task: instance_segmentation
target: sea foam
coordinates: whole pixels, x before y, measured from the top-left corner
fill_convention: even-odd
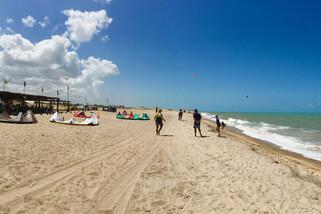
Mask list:
[[[301,154],[306,157],[317,160],[321,161],[321,142],[313,142],[304,140],[304,136],[317,131],[312,130],[307,130],[299,129],[262,122],[253,122],[229,117],[224,121],[228,126],[233,127],[239,130],[244,134],[264,141],[269,142],[278,146],[282,149],[287,150]],[[203,117],[210,120],[215,121],[215,115],[208,113],[202,113]]]

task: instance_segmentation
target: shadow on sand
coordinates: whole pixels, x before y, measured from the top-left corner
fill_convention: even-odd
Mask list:
[[[162,134],[159,136],[168,137],[173,137],[175,135]]]

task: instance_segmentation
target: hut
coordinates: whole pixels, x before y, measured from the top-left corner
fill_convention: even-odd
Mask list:
[[[52,97],[40,95],[24,94],[5,91],[0,91],[0,97],[2,105],[2,111],[5,111],[9,114],[15,114],[18,112],[24,112],[30,109],[35,113],[53,113],[54,111],[55,110],[59,112],[59,105],[64,104],[62,105],[67,105],[67,111],[71,110],[70,109],[70,101],[64,101],[57,97]]]

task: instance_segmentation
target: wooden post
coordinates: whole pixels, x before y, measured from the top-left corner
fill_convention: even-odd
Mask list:
[[[41,115],[42,114],[41,103],[40,99],[38,99],[38,111]]]
[[[59,98],[57,98],[57,112],[59,112]]]

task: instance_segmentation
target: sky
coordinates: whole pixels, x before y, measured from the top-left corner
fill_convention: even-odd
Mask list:
[[[183,1],[161,0],[33,0],[26,1],[16,0],[6,1],[0,0],[0,79],[8,79],[7,90],[23,91],[23,81],[27,81],[26,92],[40,94],[42,86],[46,95],[55,95],[58,88],[61,99],[65,99],[67,84],[71,89],[71,99],[75,102],[84,102],[85,98],[91,103],[106,103],[106,98],[112,104],[122,104],[130,106],[144,106],[170,108],[197,108],[203,111],[294,112],[321,112],[321,2],[312,0],[308,2],[292,0],[264,0],[260,1],[250,0],[187,0]]]

